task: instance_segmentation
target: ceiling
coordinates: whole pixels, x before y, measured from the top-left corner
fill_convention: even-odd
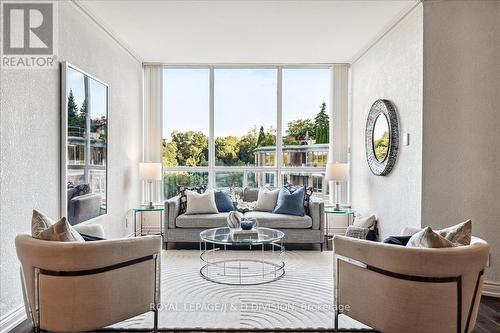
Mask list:
[[[289,0],[235,0],[231,1],[217,0],[179,1],[175,0],[155,1],[124,0],[110,1],[80,0],[78,4],[143,62],[180,63],[350,63],[355,59],[414,6],[416,0],[367,1]]]

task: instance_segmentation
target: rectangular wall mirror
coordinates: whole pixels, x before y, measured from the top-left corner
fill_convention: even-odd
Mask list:
[[[61,107],[62,111],[61,122],[61,215],[66,217],[71,225],[94,219],[107,213],[107,177],[108,117],[108,85],[65,61],[62,65],[61,85],[61,94],[62,98]]]

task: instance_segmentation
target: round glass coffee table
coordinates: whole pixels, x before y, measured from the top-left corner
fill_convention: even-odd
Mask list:
[[[202,277],[212,282],[229,285],[255,285],[273,282],[283,277],[285,273],[284,249],[283,242],[284,233],[278,230],[262,227],[256,228],[257,232],[253,234],[243,234],[227,227],[221,227],[201,231],[200,236],[200,256],[201,264],[200,273]],[[228,246],[238,246],[249,247],[250,251],[239,250],[231,251],[226,250]]]

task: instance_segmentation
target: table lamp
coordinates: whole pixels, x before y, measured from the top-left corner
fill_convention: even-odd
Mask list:
[[[335,181],[336,197],[336,204],[334,210],[336,211],[340,211],[340,182],[344,182],[349,180],[349,165],[346,163],[328,163],[326,167],[326,171],[325,180],[329,182],[330,181]]]
[[[147,183],[149,196],[149,201],[148,208],[154,208],[152,201],[152,197],[153,197],[152,193],[153,187],[152,185],[153,181],[158,181],[162,179],[162,163],[145,162],[141,162],[139,166],[139,175],[140,179],[145,181]]]

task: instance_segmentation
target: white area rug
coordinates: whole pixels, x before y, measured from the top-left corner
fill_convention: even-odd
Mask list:
[[[320,328],[334,329],[333,288],[333,253],[329,251],[290,251],[285,253],[286,272],[282,279],[267,284],[252,286],[227,286],[208,281],[201,277],[199,271],[200,267],[199,250],[169,250],[162,253],[161,308],[159,319],[159,327],[163,329],[182,328],[258,329],[289,329],[294,330]],[[112,327],[119,328],[145,328],[152,327],[152,314],[148,313],[123,322]],[[345,316],[339,316],[339,328],[369,328]],[[232,255],[250,258],[260,255],[260,251],[230,251]]]

